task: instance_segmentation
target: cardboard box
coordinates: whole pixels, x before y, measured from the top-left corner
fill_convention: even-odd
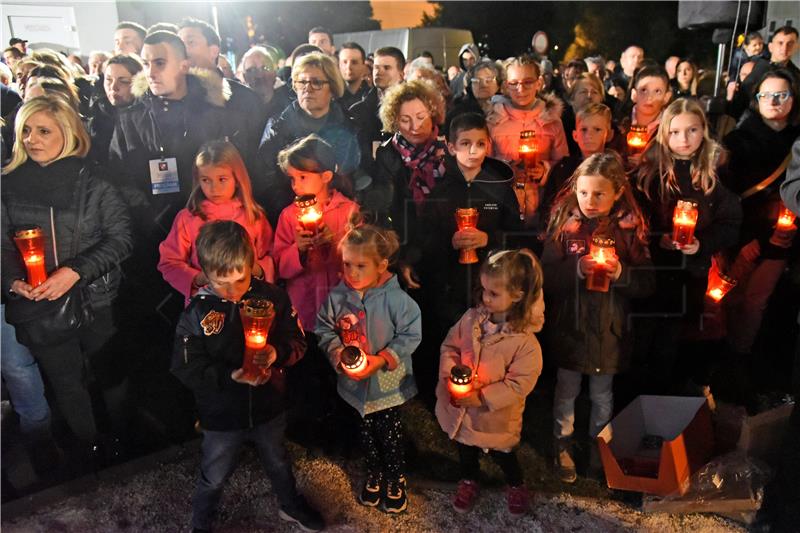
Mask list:
[[[713,451],[713,433],[710,411],[703,397],[639,396],[617,415],[598,435],[597,440],[607,482],[609,488],[642,492],[664,496],[677,492],[682,494],[688,489],[690,476],[708,461]]]
[[[736,448],[750,455],[764,459],[770,459],[779,454],[784,444],[784,438],[794,406],[793,401],[755,415],[744,418],[738,443]]]

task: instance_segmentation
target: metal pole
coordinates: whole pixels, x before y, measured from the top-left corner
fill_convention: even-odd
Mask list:
[[[714,96],[715,98],[719,96],[721,81],[723,70],[725,55],[726,43],[719,43],[718,48],[718,56],[717,61],[715,81],[714,88]]]
[[[213,24],[216,30],[217,34],[220,34],[219,23],[218,10],[216,5],[212,4],[211,8],[212,12],[212,16]]]

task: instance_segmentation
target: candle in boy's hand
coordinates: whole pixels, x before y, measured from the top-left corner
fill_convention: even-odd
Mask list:
[[[41,228],[37,226],[29,226],[21,229],[15,232],[14,240],[22,256],[27,272],[27,283],[33,287],[37,287],[46,281],[47,275],[45,264],[44,247],[44,236]]]
[[[477,208],[457,208],[455,215],[457,227],[459,231],[469,228],[476,228],[478,220],[478,212]],[[459,264],[468,264],[477,263],[479,260],[475,249],[470,248],[468,249],[461,249],[459,255]]]
[[[691,244],[694,239],[694,233],[698,217],[697,203],[690,201],[678,200],[673,215],[673,231],[672,240],[678,248],[682,248]]]
[[[365,353],[357,346],[345,346],[340,355],[341,366],[345,373],[351,376],[358,376],[367,368],[367,358]]]
[[[535,132],[532,130],[522,130],[520,134],[518,149],[519,158],[523,163],[524,169],[533,169],[538,162],[538,144],[535,137]]]
[[[786,207],[784,206],[781,210],[778,218],[776,227],[780,230],[789,230],[793,229],[794,223],[796,217],[794,213]]]
[[[462,398],[473,392],[473,380],[472,369],[468,366],[462,364],[458,364],[451,369],[450,376],[448,383],[448,389],[452,398]]]
[[[315,235],[319,230],[322,217],[322,213],[317,204],[316,196],[312,194],[297,196],[294,201],[295,205],[298,209],[298,219],[303,229],[310,232]]]
[[[648,141],[647,128],[646,126],[632,125],[627,135],[627,143],[630,153],[634,154],[642,152],[645,148]]]
[[[733,279],[719,271],[716,262],[712,262],[712,266],[709,270],[706,296],[716,303],[720,302],[725,296],[729,292],[737,285],[737,280]]]
[[[589,252],[595,263],[591,273],[586,276],[586,286],[587,290],[601,292],[608,292],[610,284],[610,278],[611,272],[609,264],[610,261],[616,259],[615,247],[615,243],[614,239],[609,237],[596,236],[592,238]]]
[[[254,360],[257,353],[261,352],[267,347],[268,333],[274,318],[274,307],[271,301],[261,298],[251,298],[245,300],[241,303],[240,312],[244,333],[245,348],[242,367],[245,377],[252,379],[268,375],[269,371],[268,367],[257,365]]]

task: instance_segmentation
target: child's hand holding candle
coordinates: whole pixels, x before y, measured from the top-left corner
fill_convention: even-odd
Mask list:
[[[794,222],[796,217],[792,211],[785,207],[782,207],[779,213],[778,219],[773,233],[770,239],[770,243],[781,248],[790,248],[797,232],[797,227]]]
[[[360,381],[369,378],[384,367],[386,365],[386,361],[382,356],[365,354],[366,360],[366,367],[356,374],[352,374],[348,373],[348,377],[356,381]]]

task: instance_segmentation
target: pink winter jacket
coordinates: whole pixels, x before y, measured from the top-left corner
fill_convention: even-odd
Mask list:
[[[547,95],[543,100],[539,100],[533,110],[524,110],[514,108],[510,100],[504,97],[500,97],[493,103],[492,110],[487,117],[492,143],[493,156],[506,162],[519,161],[518,153],[520,132],[524,130],[534,130],[542,160],[549,161],[551,167],[557,162],[568,155],[569,151],[561,119],[563,104],[560,99],[552,95]]]
[[[482,336],[481,324],[489,318],[489,314],[483,306],[469,309],[451,329],[442,345],[439,369],[439,379],[436,390],[437,400],[435,412],[440,425],[450,438],[464,444],[494,450],[509,450],[519,443],[526,397],[533,389],[542,370],[542,355],[540,346],[531,326],[519,333],[510,330],[509,324],[504,324],[499,332]],[[447,384],[451,368],[458,363],[472,367],[477,380],[483,384],[480,395],[482,402],[480,407],[459,408],[451,404]]]
[[[176,215],[171,231],[159,247],[160,257],[158,269],[168,283],[186,297],[187,306],[192,295],[192,282],[197,274],[201,272],[195,245],[195,241],[202,226],[208,221],[223,220],[232,220],[243,226],[247,231],[254,245],[257,260],[264,271],[265,281],[274,281],[274,264],[269,254],[272,244],[273,231],[266,217],[262,216],[254,225],[249,223],[244,209],[237,198],[223,204],[215,204],[207,199],[202,202],[200,207],[206,216],[206,220],[190,213],[188,209],[183,209]]]
[[[334,241],[330,246],[307,254],[305,262],[301,262],[300,253],[295,240],[295,229],[297,225],[297,209],[293,203],[285,208],[280,215],[276,232],[273,253],[277,267],[277,276],[287,281],[286,288],[292,302],[298,312],[302,327],[313,332],[317,312],[326,299],[331,289],[340,283],[342,270],[341,257],[337,249],[338,243],[346,233],[346,226],[351,214],[358,210],[357,204],[340,193],[336,190],[323,210],[323,222],[330,228],[334,235]],[[315,256],[313,252],[319,252],[321,256]]]

